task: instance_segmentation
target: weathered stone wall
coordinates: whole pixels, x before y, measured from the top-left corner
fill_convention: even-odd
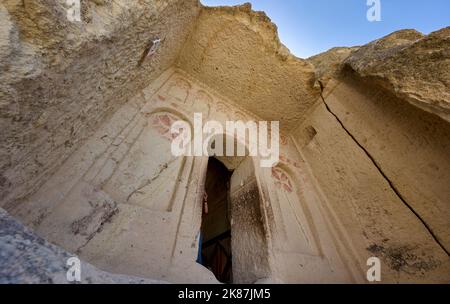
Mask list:
[[[101,268],[115,273],[130,274],[161,279],[169,273],[176,239],[179,219],[181,215],[188,186],[194,184],[192,192],[196,192],[196,179],[191,179],[193,160],[172,157],[170,150],[170,125],[173,119],[187,120],[188,116],[176,111],[180,107],[187,107],[186,102],[209,111],[208,95],[194,94],[188,81],[174,75],[174,70],[168,70],[152,84],[124,105],[79,148],[37,192],[8,209],[26,224],[34,228],[38,234],[72,252],[80,255]],[[195,233],[190,242],[195,242]],[[203,92],[197,89],[196,93]]]
[[[81,146],[36,193],[9,207],[9,211],[35,230],[40,235],[74,253],[78,254],[102,268],[113,272],[161,278],[169,274],[178,235],[177,231],[185,200],[191,206],[189,210],[194,211],[195,197],[199,181],[192,173],[193,159],[173,158],[170,149],[170,124],[174,119],[193,120],[193,111],[202,112],[207,116],[223,112],[225,107],[213,101],[211,95],[182,76],[169,69],[156,81],[124,105]],[[188,248],[195,242],[198,231],[190,229],[185,232],[189,235]],[[186,199],[188,187],[191,191],[190,200]],[[212,277],[208,275],[202,279],[197,277],[200,282]],[[183,216],[193,216],[189,213]],[[197,276],[191,275],[192,280]]]
[[[271,272],[269,262],[269,248],[267,243],[267,239],[261,205],[262,203],[256,178],[253,160],[248,157],[235,171],[231,179],[230,187],[231,215],[232,221],[231,225],[232,237],[231,242],[233,255],[232,259],[233,265],[233,282],[241,284],[250,284],[262,279],[270,278]]]
[[[394,33],[360,48],[348,49],[334,49],[309,59],[317,68],[317,75],[324,89],[320,103],[293,134],[299,149],[313,173],[336,217],[345,227],[341,233],[349,238],[362,266],[370,255],[381,257],[387,267],[382,281],[403,282],[448,282],[449,258],[448,254],[449,200],[450,167],[448,153],[450,145],[450,126],[447,121],[448,93],[448,30],[444,29],[427,36],[408,30]]]
[[[341,120],[344,126],[355,139],[368,153],[405,202],[428,227],[432,234],[446,251],[450,253],[450,213],[449,206],[450,190],[448,186],[450,182],[450,158],[448,152],[450,148],[450,124],[438,117],[416,108],[383,89],[350,77],[345,78],[330,94],[325,95],[325,100],[333,113]]]
[[[381,257],[388,273],[383,275],[383,281],[404,282],[449,282],[449,242],[449,168],[450,127],[447,116],[449,83],[448,64],[449,33],[447,28],[425,36],[413,30],[405,30],[394,33],[361,47],[353,48],[336,48],[308,59],[316,66],[316,73],[323,91],[319,106],[310,113],[309,117],[293,134],[300,152],[311,169],[337,221],[342,222],[344,227],[341,231],[350,241],[359,262],[363,267],[368,255]]]
[[[182,72],[169,69],[148,87],[119,109],[85,144],[80,147],[38,191],[8,209],[12,214],[31,227],[40,235],[74,253],[104,270],[111,272],[179,282],[208,282],[215,281],[209,271],[194,262],[197,252],[197,239],[201,221],[201,203],[207,159],[200,157],[172,158],[170,150],[170,124],[177,118],[192,122],[194,112],[202,112],[205,119],[213,119],[224,123],[228,120],[256,120],[259,119]],[[260,206],[254,206],[263,218],[268,254],[274,258],[264,273],[246,280],[265,280],[281,282],[309,282],[312,276],[300,271],[304,268],[314,270],[316,279],[325,282],[350,280],[333,244],[328,244],[330,232],[325,228],[312,228],[323,219],[322,212],[314,206],[315,202],[304,195],[314,193],[307,185],[307,173],[300,180],[297,172],[302,172],[304,164],[299,159],[294,146],[288,138],[282,137],[281,157],[283,164],[276,170],[256,168],[254,174],[257,178],[259,189],[264,189]],[[235,216],[241,228],[254,223],[254,219]],[[235,250],[245,258],[252,255],[244,247],[236,246]],[[237,229],[235,237],[237,242],[245,232]],[[294,267],[291,261],[304,261]],[[259,166],[259,160],[250,160]],[[228,165],[241,162],[224,162]]]
[[[204,8],[196,1],[83,1],[83,22],[69,23],[63,5],[56,0],[10,1],[0,3],[0,128],[0,181],[1,205],[41,236],[107,271],[176,282],[217,282],[209,271],[196,263],[207,157],[171,157],[169,128],[172,122],[181,118],[192,123],[194,111],[223,123],[228,120],[280,120],[282,132],[280,162],[275,168],[258,168],[258,158],[253,158],[254,172],[240,176],[252,177],[252,209],[245,209],[235,227],[249,227],[248,233],[257,232],[266,263],[249,275],[239,277],[246,282],[365,282],[367,257],[378,256],[383,260],[383,282],[449,282],[449,157],[450,134],[448,120],[448,28],[425,37],[413,30],[395,33],[361,48],[335,49],[307,60],[295,59],[279,41],[274,24],[263,13],[251,11],[249,4],[237,7]],[[240,265],[251,265],[251,247],[236,245]],[[161,47],[153,57],[145,58],[151,39],[162,37]],[[237,171],[237,184],[243,159],[221,158],[225,165]],[[236,203],[248,201],[237,196]]]
[[[29,228],[25,227],[15,219],[8,215],[4,210],[0,208],[0,284],[78,284],[78,282],[69,282],[66,275],[70,267],[67,263],[74,255],[58,247],[35,235]],[[128,276],[113,274],[102,271],[87,263],[80,261],[80,284],[165,284],[166,282]]]
[[[439,116],[448,122],[450,121],[450,76],[448,72],[450,68],[450,26],[432,33],[426,36],[414,30],[402,30],[389,35],[360,48],[345,60],[345,65],[356,71],[358,75],[385,88],[401,99],[423,110]]]
[[[85,139],[89,137],[101,122],[174,63],[198,15],[200,7],[197,0],[181,1],[83,1],[82,22],[68,22],[63,0],[16,1],[9,0],[0,4],[0,68],[2,72],[0,76],[0,126],[2,130],[0,137],[0,181],[1,205],[9,208],[26,195],[36,190],[49,176]],[[158,36],[164,40],[156,55],[138,64],[153,38]]]
[[[449,257],[436,242],[421,221],[404,203],[392,188],[388,179],[382,174],[363,148],[343,127],[332,113],[323,104],[319,104],[293,135],[301,153],[312,172],[324,198],[322,203],[330,208],[330,219],[334,219],[336,232],[340,235],[338,243],[346,244],[350,252],[350,263],[359,263],[362,273],[368,257],[377,256],[383,259],[383,282],[448,282]],[[380,145],[388,152],[389,145],[401,145],[401,142],[390,141],[374,135],[366,138],[367,142],[361,139],[364,146],[369,143]],[[358,111],[347,110],[338,114],[347,124],[350,118],[359,119]],[[395,153],[389,154],[377,159],[380,164],[386,166],[386,161],[395,157]],[[384,121],[381,113],[373,127],[384,127],[388,120]],[[367,101],[363,99],[355,99],[354,102]],[[350,132],[360,133],[353,127]],[[339,107],[336,101],[334,108]],[[413,179],[415,175],[407,177]]]
[[[319,92],[318,88],[314,86],[314,71],[312,65],[306,61],[295,57],[289,51],[279,40],[276,27],[264,13],[252,11],[250,4],[234,7],[211,7],[203,8],[196,25],[195,29],[190,36],[177,62],[177,66],[253,113],[266,120],[273,120],[280,121],[282,129],[288,131],[295,127],[306,112],[317,99]]]

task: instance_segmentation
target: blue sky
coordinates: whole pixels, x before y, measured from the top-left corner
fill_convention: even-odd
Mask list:
[[[450,25],[450,0],[381,0],[381,22],[369,22],[366,17],[369,7],[366,3],[367,0],[278,0],[200,0],[205,5],[211,6],[228,5],[237,5],[246,2],[251,2],[254,10],[263,10],[277,24],[280,39],[291,51],[296,56],[304,58],[317,54],[337,46],[347,46],[362,45],[398,30],[407,28],[414,29],[426,34],[436,30]]]

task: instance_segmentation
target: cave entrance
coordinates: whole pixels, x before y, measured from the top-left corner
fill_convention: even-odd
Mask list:
[[[207,197],[207,205],[204,202],[201,231],[201,244],[199,252],[199,262],[212,271],[218,280],[223,283],[251,284],[270,276],[269,258],[267,242],[262,213],[262,205],[252,157],[216,159],[212,156],[209,160],[205,183],[205,190]]]
[[[214,158],[209,159],[205,185],[205,190],[206,194],[204,200],[201,231],[201,256],[199,257],[200,263],[213,272],[217,279],[223,283],[232,283],[232,261],[231,238],[231,213],[229,196],[230,180],[232,173],[220,161]]]

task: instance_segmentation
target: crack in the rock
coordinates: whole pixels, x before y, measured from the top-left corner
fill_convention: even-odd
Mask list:
[[[118,211],[118,209],[114,209],[110,214],[106,214],[108,215],[102,220],[98,229],[89,235],[87,237],[86,242],[77,249],[76,252],[78,255],[83,250],[94,237],[97,234],[102,231],[103,227],[104,224],[111,221],[111,219]],[[133,195],[138,192],[142,189],[149,185],[155,180],[173,163],[178,159],[176,157],[169,162],[163,165],[158,173],[152,178],[145,181],[143,185],[139,187],[132,192],[130,194],[127,198],[127,203]]]
[[[432,229],[429,225],[414,209],[406,200],[401,193],[394,184],[388,177],[381,167],[374,158],[355,137],[345,126],[341,120],[331,109],[324,98],[323,93],[324,88],[323,84],[319,80],[319,84],[321,89],[320,96],[327,110],[337,121],[343,129],[358,146],[363,150],[366,155],[377,169],[382,176],[387,182],[392,190],[396,195],[411,212],[417,217],[427,230],[434,240],[447,255],[450,256],[449,252],[441,242],[435,234]]]
[[[86,241],[74,252],[79,255],[82,251],[90,242],[96,235],[102,231],[103,231],[104,225],[106,223],[107,223],[111,222],[112,218],[119,212],[119,210],[116,203],[114,201],[114,207],[112,211],[107,213],[102,216],[100,223],[97,229],[91,233],[86,237]]]
[[[142,185],[137,188],[130,193],[127,198],[126,201],[128,203],[132,196],[137,193],[141,191],[144,188],[148,186],[154,181],[173,163],[178,159],[176,157],[169,162],[163,165],[160,169],[158,173],[156,174],[150,179],[145,180]]]

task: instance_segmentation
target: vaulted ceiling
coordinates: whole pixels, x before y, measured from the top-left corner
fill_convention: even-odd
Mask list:
[[[263,12],[253,12],[249,4],[235,7],[204,7],[197,20],[193,31],[188,38],[177,62],[177,66],[241,106],[265,120],[274,121],[280,121],[282,129],[288,131],[294,128],[312,105],[316,102],[319,96],[319,89],[314,86],[315,78],[313,66],[306,61],[295,57],[289,51],[279,40],[276,27]]]

